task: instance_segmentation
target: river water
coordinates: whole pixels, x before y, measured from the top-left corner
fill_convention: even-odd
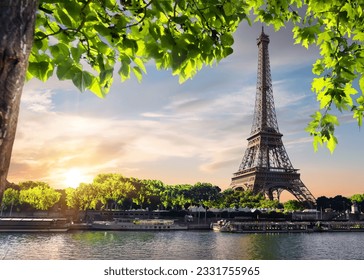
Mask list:
[[[0,233],[0,259],[15,260],[46,260],[50,259],[61,260],[119,260],[123,259],[136,260],[142,259],[155,260],[163,259],[180,260],[193,260],[197,259],[204,260],[216,259],[235,260],[243,259],[250,260],[296,260],[325,259],[346,260],[351,259],[364,260],[364,233],[343,232],[325,233],[262,234],[236,234],[207,231],[144,232],[116,231],[112,232],[94,231],[77,231],[79,232],[55,233]]]

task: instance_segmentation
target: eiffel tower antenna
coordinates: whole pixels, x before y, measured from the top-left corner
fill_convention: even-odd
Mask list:
[[[262,193],[269,199],[280,199],[280,194],[284,191],[288,191],[307,207],[313,208],[316,202],[315,198],[301,180],[297,169],[294,169],[283,144],[282,139],[282,135],[279,131],[274,102],[270,69],[268,46],[270,41],[269,36],[264,33],[264,27],[257,40],[258,52],[258,67],[255,106],[251,133],[248,139],[248,145],[238,171],[233,174],[231,185],[232,189],[239,189],[250,190],[254,193]]]

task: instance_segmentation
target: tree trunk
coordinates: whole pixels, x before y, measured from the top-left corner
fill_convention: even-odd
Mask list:
[[[7,185],[7,178],[13,145],[15,137],[21,96],[28,64],[28,58],[32,47],[37,5],[37,0],[1,0],[0,3],[0,196]]]

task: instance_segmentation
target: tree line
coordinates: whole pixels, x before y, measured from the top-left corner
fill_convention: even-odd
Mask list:
[[[184,210],[191,206],[202,206],[206,208],[259,208],[278,209],[285,211],[303,210],[302,204],[295,200],[290,200],[282,204],[275,200],[268,200],[261,194],[254,194],[250,191],[243,191],[228,189],[222,191],[220,187],[207,183],[167,185],[158,180],[128,178],[116,173],[98,174],[91,183],[81,183],[78,188],[55,189],[44,182],[25,181],[9,187],[4,191],[1,201],[1,211],[61,210],[69,209],[82,210],[107,210],[116,209],[125,210],[134,209],[165,210]],[[341,211],[349,208],[354,201],[364,211],[364,194],[356,194],[349,198],[338,196],[332,198],[320,197],[316,200],[318,209],[332,208],[334,210]]]

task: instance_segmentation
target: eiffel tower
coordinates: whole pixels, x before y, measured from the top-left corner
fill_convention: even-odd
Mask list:
[[[258,50],[258,68],[255,107],[252,128],[248,141],[248,145],[238,171],[233,174],[231,185],[232,189],[237,189],[250,190],[254,193],[262,193],[271,200],[280,198],[280,194],[284,191],[288,191],[307,207],[313,208],[315,204],[315,198],[301,180],[297,169],[294,169],[283,144],[282,139],[283,135],[279,132],[274,103],[268,50],[269,36],[264,33],[263,27],[262,32],[257,40]]]

